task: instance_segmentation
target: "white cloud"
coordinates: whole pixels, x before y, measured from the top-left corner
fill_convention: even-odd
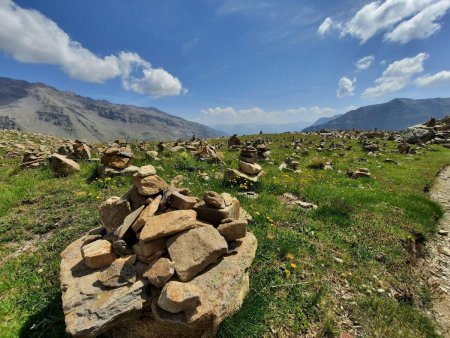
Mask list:
[[[363,43],[367,41],[371,38],[379,34],[384,34],[384,40],[395,42],[405,43],[415,39],[424,39],[439,31],[441,25],[438,21],[445,15],[450,5],[450,0],[376,0],[365,5],[346,22],[337,22],[333,21],[333,27],[340,31],[342,36],[348,35],[358,39]]]
[[[39,63],[59,65],[70,77],[88,82],[101,83],[117,77],[121,77],[124,88],[143,94],[149,94],[155,97],[173,95],[179,95],[183,89],[180,81],[162,68],[153,68],[149,62],[141,58],[138,54],[129,52],[121,52],[117,55],[111,55],[103,57],[98,57],[79,43],[73,40],[54,22],[36,10],[24,9],[9,0],[0,0],[0,49],[18,61],[30,63]]]
[[[419,87],[423,87],[428,86],[435,85],[448,82],[450,83],[450,71],[442,71],[432,75],[427,75],[416,79],[415,82]]]
[[[342,77],[338,83],[337,96],[339,98],[347,96],[353,96],[354,94],[355,87],[356,81],[356,77],[352,80],[346,77]]]
[[[201,111],[201,116],[196,120],[199,122],[210,125],[225,124],[252,124],[262,122],[269,124],[281,124],[292,123],[301,121],[312,122],[320,117],[332,115],[336,113],[335,109],[327,107],[302,107],[276,111],[266,111],[258,107],[253,107],[245,109],[238,109],[231,107],[219,107],[203,109]]]
[[[364,57],[357,61],[356,65],[358,70],[367,70],[365,69],[371,68],[370,67],[375,59],[376,58],[372,55]]]
[[[364,97],[377,97],[400,90],[409,84],[414,76],[419,73],[423,72],[424,68],[423,67],[424,61],[430,56],[425,53],[420,53],[414,57],[402,59],[394,62],[387,67],[380,78],[375,81],[376,86],[365,90],[362,95]]]
[[[386,34],[385,35],[386,40],[394,42],[406,43],[414,39],[426,39],[441,29],[441,25],[435,21],[439,20],[447,11],[450,7],[450,0],[443,0],[445,1],[440,1],[424,9],[410,19],[402,22],[394,29]]]
[[[333,25],[333,20],[329,17],[327,17],[322,23],[319,27],[317,31],[320,35],[324,35],[332,29]]]

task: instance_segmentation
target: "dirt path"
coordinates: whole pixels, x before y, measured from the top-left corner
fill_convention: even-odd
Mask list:
[[[430,191],[431,198],[439,202],[445,210],[445,216],[440,220],[439,227],[439,234],[427,245],[428,253],[423,263],[423,267],[427,273],[427,280],[433,292],[433,305],[431,314],[441,328],[440,332],[443,337],[450,337],[450,166],[447,166],[437,177]]]

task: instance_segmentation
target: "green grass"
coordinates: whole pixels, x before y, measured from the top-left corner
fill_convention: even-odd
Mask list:
[[[296,337],[308,332],[321,337],[337,336],[346,329],[339,325],[342,312],[350,314],[351,320],[360,323],[363,337],[437,337],[435,324],[423,314],[429,304],[429,291],[420,287],[409,247],[434,236],[442,209],[422,192],[443,165],[448,164],[450,151],[434,145],[435,151],[422,150],[418,155],[399,155],[395,143],[382,141],[382,154],[376,157],[368,156],[355,140],[329,140],[353,146],[353,150],[316,151],[320,136],[308,135],[303,147],[308,153],[281,146],[289,143],[293,135],[269,135],[274,164],[261,163],[267,173],[253,189],[260,196],[256,199],[240,198],[242,206],[254,216],[250,228],[258,238],[257,256],[250,270],[251,291],[241,310],[233,316],[225,320],[219,331],[219,337],[258,337],[271,336]],[[82,162],[82,172],[63,178],[55,178],[49,169],[18,170],[20,159],[0,159],[0,219],[0,317],[0,337],[60,337],[64,335],[64,320],[61,308],[59,285],[59,253],[72,241],[99,222],[96,206],[112,195],[123,195],[131,186],[131,178],[124,177],[105,180],[94,179],[95,163]],[[200,197],[205,190],[226,191],[235,196],[242,190],[239,186],[224,186],[220,176],[225,168],[215,163],[198,162],[187,152],[164,152],[159,162],[151,162],[143,152],[136,151],[135,165],[154,164],[160,176],[169,181],[179,174],[184,176],[182,185]],[[318,210],[305,211],[283,205],[277,197],[286,192],[291,192],[319,206]],[[278,172],[278,166],[287,157],[296,157],[301,173]],[[372,172],[372,178],[354,180],[346,176],[347,168],[355,169],[366,167]],[[226,167],[237,168],[237,152],[228,152],[222,147]],[[321,163],[333,162],[334,170],[322,170]],[[388,157],[397,161],[399,165],[383,162]],[[211,142],[224,145],[226,139]],[[202,179],[202,174],[208,175],[209,180]],[[380,287],[387,292],[378,294]]]

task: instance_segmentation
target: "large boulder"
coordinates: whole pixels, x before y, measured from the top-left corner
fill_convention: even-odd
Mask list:
[[[67,175],[73,173],[77,171],[80,171],[80,165],[74,161],[62,155],[54,153],[49,157],[50,166],[55,174],[58,175]]]
[[[403,140],[408,143],[411,144],[415,144],[421,142],[426,142],[431,140],[435,137],[435,133],[433,129],[434,128],[430,128],[416,127],[418,128],[413,128],[408,131],[404,136]]]

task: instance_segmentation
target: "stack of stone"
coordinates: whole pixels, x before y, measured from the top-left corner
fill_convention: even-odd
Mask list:
[[[198,160],[211,162],[215,162],[220,164],[224,164],[223,160],[224,156],[223,153],[219,152],[212,146],[206,143],[202,142],[197,149],[198,150],[193,151],[192,153]]]
[[[258,157],[260,160],[269,161],[271,160],[271,156],[270,158],[271,153],[270,149],[267,144],[263,143],[264,144],[259,144],[256,146],[257,154],[258,152]]]
[[[157,175],[154,168],[149,165],[141,168],[133,177],[134,187],[123,197],[111,197],[99,207],[103,227],[93,230],[67,247],[61,255],[62,259],[60,277],[67,332],[74,336],[94,336],[106,331],[113,337],[213,337],[222,319],[238,311],[249,288],[248,268],[253,260],[256,249],[256,240],[252,233],[247,232],[248,214],[241,208],[238,200],[225,193],[205,192],[202,201],[191,195],[188,189],[176,189]]]
[[[298,169],[299,162],[290,157],[287,157],[284,162],[279,166],[279,170],[282,171],[284,170],[296,172],[300,172]]]
[[[235,134],[229,138],[228,143],[228,149],[231,151],[237,151],[239,150],[241,146],[241,142],[237,134]]]
[[[241,151],[239,157],[239,170],[235,169],[228,168],[224,174],[224,178],[225,182],[232,183],[234,182],[239,183],[253,183],[257,182],[260,177],[265,174],[260,165],[256,163],[258,160],[258,156],[257,149],[251,146],[244,146]]]
[[[58,154],[63,155],[73,160],[87,160],[91,158],[91,153],[89,145],[84,141],[78,140],[72,141],[68,141],[64,141],[66,142],[58,148]]]
[[[50,154],[45,147],[41,146],[38,148],[30,148],[25,151],[23,157],[23,162],[21,166],[23,168],[35,168],[48,163],[47,161]]]
[[[139,168],[131,164],[131,159],[135,157],[131,149],[127,143],[118,140],[110,146],[104,150],[103,155],[101,158],[101,163],[104,165],[97,167],[97,172],[99,176],[104,177],[118,175],[131,175],[137,172]]]

